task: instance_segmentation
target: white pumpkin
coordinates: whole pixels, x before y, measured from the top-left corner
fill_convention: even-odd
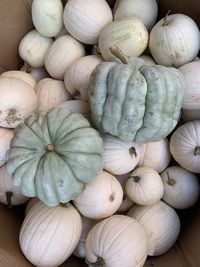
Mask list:
[[[58,107],[62,108],[66,108],[73,112],[81,113],[81,114],[89,120],[90,120],[90,107],[88,102],[81,100],[68,100],[70,101],[66,101],[60,104]]]
[[[21,40],[19,46],[19,53],[20,57],[32,67],[43,67],[44,65],[44,59],[47,52],[53,42],[53,39],[46,37],[42,36],[34,29],[26,34]]]
[[[185,122],[189,122],[191,121],[200,119],[200,109],[198,110],[192,110],[182,109],[181,114],[181,119],[185,124]]]
[[[104,171],[98,175],[95,180],[90,183],[86,185],[84,190],[73,202],[75,206],[82,215],[89,218],[94,219],[100,219],[105,218],[112,215],[117,211],[120,206],[122,202],[123,195],[123,191],[121,186],[117,179],[112,175]]]
[[[200,61],[196,61],[185,64],[178,69],[182,72],[182,73],[185,79],[186,86],[185,88],[185,92],[183,100],[182,107],[183,109],[194,110],[199,110],[200,108],[200,94],[199,90],[200,86]]]
[[[173,14],[167,16],[163,18],[155,25],[151,31],[149,41],[149,45],[150,51],[155,61],[159,64],[165,66],[171,66],[178,67],[191,61],[194,60],[198,53],[200,48],[200,35],[198,27],[194,20],[190,17],[186,15],[182,14]]]
[[[112,12],[109,6],[105,0],[75,0],[77,1],[72,0],[68,0],[68,2],[66,3],[63,16],[64,24],[66,28],[72,36],[78,40],[83,43],[89,44],[93,44],[97,43],[99,35],[106,25],[113,20]]]
[[[27,73],[32,76],[32,77],[36,83],[42,79],[51,77],[49,75],[44,67],[40,68],[33,68],[26,63],[21,67],[20,71],[21,70],[23,72]]]
[[[178,127],[173,133],[170,140],[170,151],[173,157],[181,166],[189,171],[196,173],[200,173],[200,138],[199,140],[200,132],[200,120],[196,120],[194,121],[188,122]]]
[[[143,267],[147,256],[147,236],[144,230],[140,224],[135,220],[127,216],[121,215],[114,215],[109,218],[103,220],[95,225],[90,231],[87,237],[86,242],[86,262],[90,267],[95,266],[124,267]]]
[[[80,99],[86,101],[88,101],[88,94],[90,78],[91,74],[94,70],[96,66],[103,62],[102,58],[98,56],[93,55],[89,55],[81,58],[77,60],[68,67],[65,73],[64,79],[65,85],[68,90],[72,96],[76,99]]]
[[[171,206],[176,209],[186,209],[192,207],[196,202],[199,196],[200,190],[199,184],[197,176],[193,173],[190,172],[179,166],[171,166],[173,167],[168,167],[165,171],[161,173],[161,177],[164,185],[164,191],[163,200]]]
[[[10,148],[10,144],[12,139],[14,135],[14,131],[13,129],[9,129],[0,127],[0,167],[4,165],[7,162],[8,158],[8,153]]]
[[[142,56],[138,56],[141,58],[145,61],[145,65],[152,66],[156,65],[156,62],[152,59],[153,58],[145,54],[140,55]]]
[[[0,77],[0,127],[13,128],[24,122],[24,119],[36,111],[37,105],[37,98],[35,93],[34,88],[27,83],[20,79],[12,77],[10,78],[5,77]]]
[[[125,142],[118,138],[108,134],[105,134],[101,137],[103,138],[104,152],[103,156],[104,160],[104,164],[103,168],[107,171],[113,174],[119,175],[127,173],[133,170],[136,166],[138,164],[143,147],[142,145],[131,142]]]
[[[112,22],[104,28],[100,35],[98,45],[103,58],[107,61],[112,60],[114,56],[109,49],[115,45],[122,51],[122,52],[128,56],[140,56],[146,48],[148,43],[148,32],[141,20],[136,17],[125,17]]]
[[[169,140],[166,138],[165,138],[161,140],[160,141],[147,143],[143,145],[143,149],[139,160],[138,166],[143,166],[150,167],[157,171],[158,173],[162,172],[165,168],[167,168],[170,162],[171,158],[171,156],[169,148]]]
[[[26,206],[25,212],[25,216],[27,216],[27,215],[34,205],[40,201],[37,197],[32,197],[34,198],[31,198],[28,202]]]
[[[72,99],[71,95],[70,95],[65,86],[64,82],[60,80],[56,80],[51,78],[46,78],[41,80],[40,80],[37,85],[36,91],[38,99],[38,111],[48,111],[53,108],[57,107],[60,104],[68,100]]]
[[[147,206],[134,205],[127,214],[139,222],[142,225],[146,232],[148,237],[148,255],[152,256],[156,256],[161,255],[165,253],[173,246],[177,239],[180,232],[180,220],[175,210],[162,201],[161,201],[153,205]]]
[[[82,226],[81,218],[79,214],[75,208],[69,203],[65,206],[48,207],[43,202],[39,202],[34,205],[25,218],[21,227],[19,237],[19,241],[21,249],[26,258],[34,265],[40,267],[53,267],[61,265],[73,252],[77,245],[81,234]]]
[[[85,49],[82,44],[69,35],[64,35],[55,40],[55,41],[50,48],[47,53],[45,57],[45,67],[49,74],[54,78],[63,80],[66,69],[75,61],[85,55]]]
[[[8,174],[7,169],[7,165],[5,165],[0,168],[0,202],[5,204],[11,207],[13,206],[22,204],[28,201],[28,198],[26,197],[21,193],[19,188],[13,185],[12,179]]]
[[[32,20],[34,25],[37,30],[42,36],[49,37],[53,37],[57,35],[61,30],[63,26],[63,5],[61,0],[33,0],[32,5],[32,10],[31,15],[32,13]]]
[[[114,9],[114,20],[118,19],[122,17],[128,17],[135,16],[139,18],[143,23],[148,30],[150,30],[154,25],[155,24],[158,12],[158,6],[156,0],[117,0]]]
[[[126,192],[129,198],[135,203],[141,205],[151,205],[155,204],[160,201],[163,195],[164,191],[162,180],[159,174],[153,169],[149,167],[141,167],[137,168],[130,174],[128,179],[126,183]]]

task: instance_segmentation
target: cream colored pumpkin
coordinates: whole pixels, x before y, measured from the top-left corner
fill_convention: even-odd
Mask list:
[[[148,206],[144,206],[134,205],[128,213],[128,216],[138,221],[145,230],[147,234],[148,238],[148,255],[152,256],[156,256],[161,255],[165,253],[173,246],[177,239],[180,232],[180,220],[175,210],[162,201],[161,201],[153,205]]]
[[[82,215],[89,218],[94,219],[100,219],[105,218],[112,215],[117,211],[120,206],[122,202],[123,195],[123,191],[121,186],[117,179],[112,175],[104,171],[98,175],[95,180],[90,183],[86,185],[84,190],[73,202],[75,206]]]
[[[48,111],[53,108],[66,101],[72,99],[71,95],[70,95],[65,86],[63,81],[57,80],[50,78],[47,78],[43,79],[38,82],[36,90],[38,99],[38,111],[45,110],[43,111]]]
[[[78,40],[83,43],[89,44],[93,44],[97,43],[99,35],[106,25],[113,20],[112,12],[109,6],[105,0],[78,0],[74,1],[72,0],[68,0],[65,6],[63,17],[64,23],[66,28],[72,36]]]
[[[159,174],[153,169],[149,167],[140,167],[138,168],[137,168],[130,174],[128,179],[126,183],[126,192],[128,196],[131,200],[137,204],[142,205],[151,205],[155,204],[160,201],[163,195],[164,191],[162,180]]]
[[[41,267],[53,267],[61,265],[73,252],[77,245],[81,234],[82,226],[81,218],[79,214],[75,208],[69,203],[64,206],[47,207],[43,202],[39,202],[34,205],[25,218],[21,227],[19,237],[19,241],[21,249],[26,258],[34,265]]]
[[[109,172],[113,174],[119,175],[127,173],[131,171],[135,168],[139,161],[141,153],[142,153],[142,145],[136,144],[132,142],[125,142],[118,138],[108,134],[105,134],[101,137],[103,137],[104,151],[104,169]]]
[[[42,36],[34,29],[26,34],[21,40],[19,46],[19,53],[20,57],[32,67],[43,67],[44,65],[44,59],[47,52],[50,47],[53,43],[53,39],[46,37]]]
[[[19,188],[13,185],[12,179],[8,174],[7,169],[7,165],[5,165],[0,168],[0,202],[5,204],[11,207],[13,206],[22,204],[28,201],[28,198],[23,195],[20,191]]]
[[[145,65],[152,66],[156,65],[156,62],[152,59],[153,58],[145,54],[143,54],[139,57],[142,58],[144,61],[145,59]]]
[[[188,122],[182,125],[175,130],[172,135],[170,141],[170,151],[173,157],[177,162],[181,166],[189,171],[197,173],[200,173],[200,124],[200,120],[196,120],[194,121]]]
[[[158,12],[158,6],[156,0],[117,0],[114,9],[114,20],[118,19],[122,17],[128,17],[135,16],[139,18],[144,24],[149,31],[154,25],[155,24]]]
[[[182,109],[181,114],[181,119],[185,124],[185,122],[189,122],[191,121],[200,119],[200,109],[198,110],[192,110]]]
[[[103,220],[95,225],[90,231],[87,237],[86,242],[86,262],[90,267],[95,266],[124,267],[143,267],[147,256],[148,247],[147,246],[147,236],[144,230],[140,224],[135,220],[127,216],[121,215],[114,215],[109,218]]]
[[[88,101],[88,94],[90,78],[91,74],[96,67],[98,65],[103,62],[102,58],[98,56],[90,55],[81,58],[77,60],[67,68],[64,78],[65,85],[68,90],[72,96],[76,99],[80,99],[86,101]]]
[[[10,148],[10,144],[12,139],[14,135],[14,131],[13,129],[9,129],[0,127],[0,167],[4,165],[7,162],[8,158],[8,153]]]
[[[198,27],[194,20],[190,17],[183,14],[172,14],[162,19],[155,25],[151,31],[150,35],[149,44],[150,51],[155,61],[159,64],[165,66],[171,66],[178,67],[191,61],[194,60],[198,53],[200,48],[200,35]]]
[[[114,56],[109,49],[115,45],[120,49],[128,56],[140,56],[143,52],[147,46],[148,42],[148,34],[147,30],[141,20],[136,17],[126,17],[114,21],[107,25],[101,33],[99,39],[99,43],[98,43],[100,51],[104,59],[108,61],[114,58]]]
[[[200,94],[199,90],[200,86],[200,61],[195,61],[186,64],[180,67],[179,69],[182,73],[185,79],[186,84],[184,97],[183,100],[182,107],[183,109],[194,110],[199,110],[200,108]]]
[[[28,202],[26,206],[25,212],[25,216],[27,216],[27,215],[34,205],[40,201],[37,197],[33,197],[35,198],[31,198]]]
[[[172,167],[168,167],[165,171],[161,173],[161,177],[164,185],[164,191],[163,200],[171,206],[176,209],[186,209],[192,207],[196,202],[199,196],[200,190],[199,184],[197,176],[193,173],[190,172],[179,166],[170,166]]]
[[[88,102],[81,100],[70,100],[66,101],[60,104],[58,107],[62,108],[66,108],[73,112],[81,113],[81,114],[89,120],[90,120],[90,107]]]
[[[33,0],[32,5],[32,13],[31,11],[33,23],[38,32],[43,36],[48,37],[53,37],[57,35],[61,30],[63,26],[63,5],[61,0]]]
[[[147,143],[143,145],[143,148],[138,165],[139,166],[143,166],[150,167],[157,171],[159,173],[163,171],[169,165],[171,158],[171,156],[169,148],[169,140],[166,138],[165,138],[160,141]]]
[[[85,55],[85,49],[82,44],[72,37],[73,36],[67,35],[65,35],[60,37],[52,44],[45,57],[45,67],[49,74],[54,78],[63,80],[66,69],[75,61]]]
[[[27,83],[20,79],[14,78],[0,77],[0,127],[14,128],[21,123],[23,123],[24,119],[34,112],[36,111],[37,105],[37,98],[35,93],[34,88]]]

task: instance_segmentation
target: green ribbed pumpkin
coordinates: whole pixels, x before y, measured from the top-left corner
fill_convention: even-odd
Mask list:
[[[12,143],[7,166],[9,174],[12,176],[14,184],[19,187],[24,195],[31,197],[37,196],[41,200],[48,206],[54,206],[60,203],[65,203],[77,197],[84,189],[84,185],[93,180],[99,174],[102,169],[103,162],[102,158],[103,148],[103,142],[98,132],[90,126],[89,122],[79,113],[73,113],[66,109],[56,108],[46,112],[35,114],[27,118],[24,123],[19,125],[16,129]]]
[[[157,65],[153,66],[146,66],[144,60],[137,58],[128,59],[122,56],[118,50],[112,50],[116,55],[122,58],[127,64],[116,62],[104,62],[96,67],[91,76],[90,84],[89,97],[91,112],[91,117],[94,127],[103,133],[108,133],[125,141],[132,141],[140,143],[153,142],[161,140],[169,134],[173,130],[177,123],[180,113],[184,93],[185,83],[184,78],[180,71],[174,68]]]

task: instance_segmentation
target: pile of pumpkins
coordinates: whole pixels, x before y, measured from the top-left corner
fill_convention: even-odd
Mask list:
[[[61,265],[71,254],[84,259],[89,266],[126,267],[143,267],[148,256],[158,256],[169,250],[175,243],[180,232],[180,220],[176,210],[189,208],[195,204],[199,196],[200,190],[197,174],[200,170],[200,61],[197,56],[200,48],[200,34],[197,24],[185,14],[168,14],[158,22],[158,6],[156,0],[117,0],[112,11],[105,0],[68,0],[63,3],[59,0],[32,0],[32,19],[35,28],[24,36],[19,45],[19,54],[24,62],[22,69],[4,72],[0,77],[0,201],[10,206],[27,203],[25,218],[19,234],[19,241],[22,252],[31,263],[39,267],[53,267]]]

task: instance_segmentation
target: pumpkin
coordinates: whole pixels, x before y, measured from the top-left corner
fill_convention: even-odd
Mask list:
[[[161,140],[160,141],[147,143],[143,145],[143,149],[138,163],[138,166],[144,166],[153,168],[153,169],[159,173],[161,172],[168,167],[169,164],[171,159],[171,156],[169,148],[169,140],[166,138],[165,138]]]
[[[77,198],[73,200],[73,202],[78,211],[84,216],[88,218],[95,219],[100,219],[105,218],[112,215],[117,211],[120,206],[122,202],[123,195],[123,191],[121,186],[117,179],[112,175],[104,171],[98,175],[95,180],[91,182],[86,185],[84,190]]]
[[[145,61],[145,64],[151,66],[156,65],[156,62],[152,59],[153,58],[145,54],[143,54],[138,57],[141,58]]]
[[[43,36],[48,37],[53,37],[57,35],[61,30],[63,26],[63,8],[62,1],[60,0],[53,0],[55,1],[49,0],[33,0],[32,5],[32,13],[31,11],[33,23],[38,32]]]
[[[200,35],[198,27],[194,20],[190,17],[186,15],[182,14],[171,14],[173,15],[168,15],[157,22],[157,23],[153,28],[150,33],[149,44],[149,48],[152,55],[155,61],[159,64],[165,66],[170,66],[179,67],[195,59],[199,51],[200,47]]]
[[[49,76],[49,75],[44,67],[42,68],[34,68],[30,67],[26,62],[21,68],[20,70],[23,72],[30,74],[36,82],[40,81],[41,79],[48,78]]]
[[[168,205],[162,201],[161,201],[153,205],[146,206],[134,205],[127,214],[136,220],[142,225],[146,232],[148,237],[148,255],[152,256],[156,256],[161,255],[165,253],[173,246],[177,239],[180,232],[180,220],[175,210]]]
[[[8,170],[13,179],[15,185],[20,187],[23,194],[30,197],[37,197],[46,204],[50,206],[55,206],[61,203],[65,203],[77,197],[84,188],[85,184],[92,181],[102,171],[102,166],[103,142],[97,131],[91,127],[88,121],[80,113],[73,113],[66,109],[60,108],[55,108],[47,112],[41,112],[28,117],[16,130],[11,146],[8,162]]]
[[[23,123],[24,119],[34,112],[36,111],[37,105],[37,98],[33,87],[26,82],[20,79],[12,77],[0,77],[0,127],[13,128],[22,123]]]
[[[38,31],[34,29],[26,34],[21,40],[19,46],[19,53],[20,57],[32,67],[43,67],[44,65],[44,59],[47,52],[51,45],[52,45],[53,41],[51,38],[42,36],[38,33]]]
[[[144,61],[139,58],[133,58],[128,60],[121,52],[118,48],[114,47],[110,50],[125,62],[130,64],[124,64],[113,62],[104,62],[97,66],[91,75],[89,96],[91,111],[91,117],[94,127],[101,132],[107,133],[118,137],[124,141],[132,141],[142,143],[160,141],[165,137],[173,130],[177,123],[179,116],[183,98],[185,85],[183,76],[181,72],[174,68],[169,68],[157,65],[153,66],[146,66]]]
[[[84,2],[81,0],[72,1],[74,0],[68,0],[65,6],[63,16],[64,24],[67,30],[72,36],[78,40],[83,43],[89,44],[93,44],[97,43],[98,38],[101,32],[107,24],[113,20],[112,12],[109,6],[105,0],[84,0]]]
[[[125,174],[131,171],[135,168],[139,161],[141,153],[142,153],[142,147],[140,144],[136,144],[132,142],[127,142],[123,141],[118,138],[108,134],[105,134],[101,137],[103,138],[104,152],[103,156],[104,160],[104,169],[110,173],[118,175]]]
[[[10,147],[10,144],[12,139],[14,135],[14,131],[13,129],[9,129],[0,127],[0,167],[4,165],[6,163],[8,159],[8,155]]]
[[[199,138],[200,132],[200,123],[199,119],[194,121],[188,122],[178,127],[173,133],[170,139],[170,151],[173,157],[180,166],[191,172],[198,173],[200,173],[200,142]]]
[[[183,109],[192,110],[199,110],[200,106],[200,95],[199,91],[200,83],[200,61],[195,61],[186,64],[180,67],[179,69],[182,73],[184,77],[186,82],[185,93],[183,101],[182,106]]]
[[[7,169],[7,165],[5,165],[0,168],[0,202],[5,204],[9,206],[10,208],[13,206],[22,204],[28,201],[28,198],[23,195],[20,191],[18,187],[14,186],[11,178],[8,174]]]
[[[47,111],[53,108],[66,101],[71,99],[72,98],[68,91],[67,90],[63,81],[57,80],[50,78],[46,78],[41,80],[37,83],[36,93],[37,91],[38,103],[38,108],[39,112],[41,110]]]
[[[69,203],[63,206],[49,207],[42,202],[38,202],[38,203],[34,205],[25,218],[23,222],[20,230],[19,239],[20,246],[22,251],[25,256],[30,262],[36,266],[41,267],[53,267],[61,265],[73,252],[78,243],[81,234],[82,226],[81,218],[79,214],[75,208]]]
[[[105,219],[93,226],[88,235],[86,241],[86,261],[89,266],[93,266],[126,267],[143,267],[147,256],[147,236],[142,226],[135,220],[127,216],[123,215],[114,215],[106,219]]]
[[[92,72],[98,64],[102,63],[103,61],[101,57],[92,55],[90,55],[81,58],[77,60],[68,67],[65,73],[64,79],[65,85],[68,90],[72,96],[76,99],[80,99],[86,101],[88,101],[88,94],[90,77]]]
[[[165,171],[161,173],[161,177],[164,185],[164,191],[163,200],[171,206],[176,209],[186,209],[192,207],[196,202],[199,196],[200,190],[199,184],[197,176],[193,173],[190,172],[179,166],[170,166],[172,167],[168,167]]]
[[[26,206],[25,212],[25,216],[27,216],[28,212],[32,209],[33,206],[40,201],[37,197],[33,197],[35,198],[31,198],[28,202]]]
[[[128,56],[140,56],[146,48],[148,43],[148,34],[147,30],[141,20],[136,17],[124,17],[126,18],[121,18],[112,22],[105,27],[101,33],[99,37],[98,46],[104,60],[109,61],[113,59],[114,57],[109,48],[116,45]]]
[[[63,80],[66,69],[75,61],[81,57],[85,56],[85,50],[82,44],[80,43],[71,36],[69,35],[64,35],[55,40],[55,41],[52,45],[48,51],[45,56],[45,67],[48,72],[53,78]]]
[[[126,183],[126,193],[131,200],[135,203],[141,205],[151,205],[155,204],[160,201],[163,195],[164,191],[162,180],[159,174],[153,169],[149,167],[141,167],[137,168],[130,174],[128,179]]]
[[[144,24],[147,29],[150,30],[154,25],[155,24],[158,12],[158,6],[156,0],[142,0],[144,1],[138,0],[117,0],[115,4],[114,11],[114,19],[118,19],[122,17],[130,17],[135,16],[139,18]]]
[[[200,119],[200,110],[192,110],[182,109],[181,112],[181,119],[184,123],[187,122]]]

